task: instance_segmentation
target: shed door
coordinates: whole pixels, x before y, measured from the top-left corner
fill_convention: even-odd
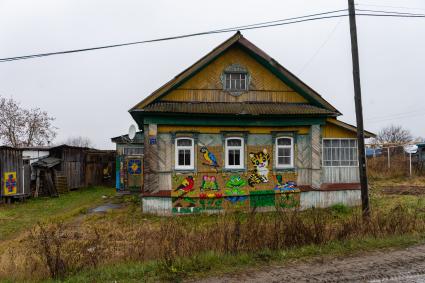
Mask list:
[[[141,157],[128,157],[126,158],[127,178],[127,187],[130,189],[136,189],[140,190],[142,186],[143,167],[142,169],[142,167],[143,161]]]

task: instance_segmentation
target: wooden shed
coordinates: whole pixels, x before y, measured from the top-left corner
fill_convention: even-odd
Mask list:
[[[115,151],[105,150],[99,150],[82,147],[78,147],[65,145],[52,147],[48,157],[39,160],[33,163],[33,167],[37,170],[37,187],[36,191],[41,194],[54,195],[66,192],[70,190],[93,186],[109,186],[113,187],[115,180],[113,172],[115,171]]]
[[[22,198],[30,195],[30,167],[28,163],[23,161],[22,156],[21,150],[14,148],[4,146],[0,146],[0,167],[1,185],[0,198]]]
[[[50,149],[50,157],[58,158],[62,161],[56,168],[56,178],[65,178],[66,180],[68,189],[76,189],[81,188],[85,186],[85,161],[86,153],[89,149],[88,148],[71,146],[65,145],[59,145],[61,146],[54,147]]]
[[[116,152],[113,150],[86,150],[85,169],[85,186],[104,186],[113,187],[115,183],[115,164]]]

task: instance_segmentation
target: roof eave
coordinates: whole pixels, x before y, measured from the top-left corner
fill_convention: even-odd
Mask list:
[[[194,72],[196,72],[203,68],[205,65],[212,61],[216,58],[229,47],[238,41],[242,36],[242,35],[239,31],[227,40],[216,47],[211,51],[197,61],[193,64],[181,72],[172,79],[162,86],[156,90],[150,95],[130,109],[129,112],[130,112],[141,107],[143,107],[153,102],[163,94],[171,90],[173,86],[177,84],[182,80],[183,80]]]
[[[357,127],[355,126],[342,121],[334,119],[334,120],[331,119],[327,121],[335,125],[343,127],[348,130],[355,132],[357,132]],[[364,130],[365,138],[375,138],[376,136],[376,134],[375,133]]]
[[[300,80],[300,79],[286,69],[275,60],[242,36],[243,35],[238,32],[226,41],[215,48],[214,49],[188,68],[183,71],[139,103],[137,104],[129,110],[130,113],[135,110],[142,108],[158,99],[179,85],[185,80],[201,70],[210,62],[216,58],[234,44],[238,43],[255,54],[263,60],[269,65],[274,68],[290,81],[294,83],[296,88],[300,91],[305,92],[306,96],[311,97],[314,101],[322,107],[335,112],[338,116],[343,114],[334,107],[319,94]]]

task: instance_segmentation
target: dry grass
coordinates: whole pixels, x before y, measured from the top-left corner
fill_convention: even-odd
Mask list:
[[[410,172],[409,157],[404,154],[392,154],[390,158],[390,167],[388,167],[388,160],[386,155],[381,156],[373,158],[368,158],[367,161],[368,176],[375,179],[402,178],[410,176]],[[423,176],[425,172],[418,163],[413,161],[412,166],[412,174],[415,176]]]
[[[177,265],[181,258],[191,258],[195,265],[197,256],[211,251],[224,256],[237,256],[243,254],[268,255],[263,251],[276,251],[312,245],[324,245],[332,242],[368,238],[377,238],[425,232],[425,219],[423,207],[419,204],[412,206],[397,205],[388,210],[374,210],[369,221],[362,221],[360,210],[337,207],[330,209],[314,209],[306,211],[282,210],[272,213],[238,213],[208,216],[193,216],[166,218],[148,218],[134,211],[134,217],[129,217],[128,211],[122,215],[118,213],[104,216],[92,216],[80,224],[73,223],[41,224],[31,230],[31,234],[22,239],[18,246],[11,247],[0,259],[0,277],[15,280],[31,279],[36,280],[51,278],[60,279],[73,274],[100,266],[130,262],[157,262],[163,280],[184,276],[184,271]],[[136,209],[136,205],[130,205],[130,209]]]

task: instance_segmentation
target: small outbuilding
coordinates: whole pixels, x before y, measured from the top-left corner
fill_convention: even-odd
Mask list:
[[[0,171],[1,185],[0,198],[5,199],[9,201],[13,198],[24,198],[30,195],[30,167],[28,162],[24,162],[22,155],[22,150],[14,148],[5,146],[0,146]]]
[[[41,194],[53,196],[62,193],[75,189],[92,186],[109,186],[113,187],[114,181],[115,151],[105,150],[99,150],[82,147],[71,146],[67,145],[62,145],[50,148],[48,157],[40,159],[31,165],[36,172],[36,184],[35,195]]]
[[[144,143],[144,135],[142,131],[138,131],[133,139],[130,139],[128,135],[122,135],[117,137],[111,138],[111,141],[116,144],[116,187],[117,191],[135,190],[140,191],[142,187],[143,183],[142,173],[143,167]]]

